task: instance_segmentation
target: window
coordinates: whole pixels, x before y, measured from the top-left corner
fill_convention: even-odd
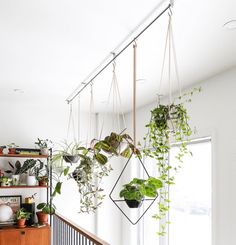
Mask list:
[[[210,139],[205,139],[201,140],[197,140],[189,143],[189,148],[193,154],[193,156],[188,156],[184,158],[183,168],[181,168],[176,176],[176,184],[172,186],[170,190],[171,208],[169,215],[170,223],[168,235],[164,238],[161,237],[159,241],[157,236],[155,234],[158,228],[157,221],[150,219],[151,213],[140,222],[140,226],[142,229],[142,245],[148,245],[152,244],[159,245],[207,245],[211,245],[211,194],[212,190],[211,171],[211,143]],[[170,156],[170,161],[172,161],[178,150],[177,146],[171,147]],[[155,213],[156,205],[154,204],[152,208],[152,212]]]

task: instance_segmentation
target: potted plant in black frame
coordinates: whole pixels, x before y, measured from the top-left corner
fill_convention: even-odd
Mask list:
[[[121,198],[123,197],[125,201],[129,208],[139,208],[142,204],[143,199],[146,197],[154,198],[158,196],[158,189],[162,188],[162,181],[158,179],[153,177],[149,177],[147,180],[143,179],[135,178],[132,180],[127,184],[123,185],[123,189],[121,190],[119,194]]]

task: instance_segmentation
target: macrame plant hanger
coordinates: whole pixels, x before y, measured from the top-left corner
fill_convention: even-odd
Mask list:
[[[76,138],[75,129],[75,125],[73,113],[73,103],[70,103],[69,106],[69,117],[67,131],[66,141],[67,143],[70,139],[69,140],[70,136],[70,132],[72,129],[72,137],[75,143],[76,142],[77,142]]]
[[[109,195],[110,198],[113,202],[128,220],[131,224],[136,225],[141,219],[155,201],[157,197],[157,196],[153,199],[144,199],[143,202],[146,201],[152,201],[149,205],[143,212],[136,220],[134,220],[117,204],[126,201],[123,199],[116,199],[112,197],[112,195],[118,183],[125,171],[129,163],[131,163],[131,159],[134,157],[138,160],[140,164],[148,178],[150,177],[150,176],[139,155],[136,155],[133,153],[128,160],[122,170],[111,191]],[[136,40],[134,40],[133,47],[133,143],[135,148],[136,146],[136,79],[136,63],[137,65],[136,59],[136,55],[137,45]]]
[[[94,102],[93,85],[93,81],[90,85],[90,102],[89,106],[90,104],[89,115],[89,126],[87,132],[86,143],[85,141],[86,147],[90,147],[91,142],[90,141],[93,137],[94,139],[94,133],[92,136],[92,125],[93,121],[92,118],[94,114]]]
[[[108,109],[111,103],[112,107],[112,130],[117,132],[119,134],[125,131],[126,127],[126,125],[124,113],[122,109],[122,105],[120,93],[119,86],[116,73],[116,63],[115,58],[112,64],[112,78],[108,96],[108,99],[106,105]],[[108,113],[105,114],[107,115],[103,115],[103,119],[102,121],[99,139],[103,138],[102,137],[103,130],[104,128],[105,120],[104,118],[108,116]],[[115,57],[115,53],[113,53],[113,57]],[[112,102],[111,100],[112,97]]]

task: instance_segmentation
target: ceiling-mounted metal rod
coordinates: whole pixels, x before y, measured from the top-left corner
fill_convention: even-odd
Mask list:
[[[105,65],[85,84],[84,85],[71,99],[68,99],[66,100],[68,104],[72,102],[89,84],[98,76],[121,54],[137,39],[150,27],[153,23],[163,15],[166,11],[172,7],[172,4],[170,4],[153,20],[137,35],[120,51]]]

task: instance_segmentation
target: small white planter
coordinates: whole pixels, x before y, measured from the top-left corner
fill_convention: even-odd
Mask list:
[[[26,178],[26,185],[30,186],[34,186],[38,185],[37,181],[35,177],[36,176],[29,176],[29,174]]]
[[[41,151],[41,155],[49,155],[49,149],[47,148],[41,148],[40,151]]]
[[[12,175],[12,185],[14,186],[18,186],[20,183],[20,175]]]

